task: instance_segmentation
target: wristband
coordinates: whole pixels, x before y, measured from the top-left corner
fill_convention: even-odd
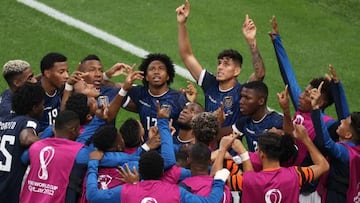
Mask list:
[[[119,95],[123,97],[127,95],[127,91],[122,88],[121,88],[119,92],[118,93]]]
[[[68,91],[73,91],[74,88],[73,85],[71,85],[66,82],[65,85],[65,90]]]
[[[237,156],[232,157],[233,161],[237,164],[238,164],[238,165],[242,163],[242,160],[240,156],[239,155],[235,155]]]
[[[103,80],[109,81],[107,80],[111,79],[106,75],[106,72],[103,72]]]
[[[142,148],[143,149],[146,151],[150,151],[150,147],[145,143],[141,146]]]
[[[226,180],[228,177],[230,173],[231,172],[227,169],[224,168],[219,170],[215,173],[214,179],[217,180],[223,180],[221,181],[226,182]]]
[[[240,153],[240,157],[242,161],[242,162],[246,161],[250,159],[248,151],[245,152],[241,154]]]

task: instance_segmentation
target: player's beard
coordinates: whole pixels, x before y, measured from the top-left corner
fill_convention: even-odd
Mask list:
[[[176,122],[179,127],[179,129],[188,130],[192,129],[191,128],[191,127],[190,123],[186,123],[178,121]]]

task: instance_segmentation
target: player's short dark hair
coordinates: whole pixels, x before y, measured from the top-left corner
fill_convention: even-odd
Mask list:
[[[259,134],[258,144],[259,150],[263,151],[266,155],[269,160],[277,160],[281,162],[284,162],[295,156],[297,153],[297,149],[295,145],[294,139],[289,135],[287,134],[283,135],[279,135],[275,133],[271,132],[266,132],[260,135]]]
[[[333,100],[333,96],[331,90],[331,84],[327,79],[323,77],[318,77],[320,78],[315,78],[310,81],[310,84],[312,88],[318,88],[322,81],[323,82],[324,82],[321,89],[321,97],[325,99],[325,105],[320,107],[322,108],[320,109],[324,109],[331,105],[334,101]]]
[[[43,100],[44,94],[45,94],[43,89],[40,84],[35,84],[27,82],[26,82],[23,86],[17,89],[16,90],[13,95],[12,100],[12,108],[18,116],[19,115],[24,115],[28,114],[32,111],[33,107],[39,105],[44,99]]]
[[[94,146],[98,149],[105,152],[111,150],[109,149],[113,148],[116,143],[117,134],[117,130],[115,126],[111,125],[105,125],[98,129],[93,136],[93,138],[92,138]]]
[[[170,85],[173,81],[174,76],[175,78],[175,70],[174,65],[170,57],[165,54],[157,53],[152,53],[148,55],[142,61],[142,62],[139,67],[139,70],[144,72],[144,76],[148,75],[147,74],[147,70],[150,63],[156,60],[161,61],[166,66],[168,77],[169,75],[169,81],[168,79],[167,84]],[[143,85],[146,87],[148,87],[148,81],[145,80],[147,79],[143,79]]]
[[[193,130],[196,141],[205,143],[207,145],[211,144],[209,143],[214,140],[219,130],[219,122],[217,117],[213,114],[209,112],[203,112],[193,117],[193,118],[191,122],[191,127]]]
[[[130,148],[136,147],[140,145],[141,144],[140,135],[140,129],[139,122],[136,120],[132,118],[129,118],[122,124],[119,130],[119,131],[123,138],[125,143],[125,147]]]
[[[233,49],[226,49],[219,53],[217,59],[224,59],[222,58],[226,57],[230,58],[241,67],[243,62],[243,58],[241,54],[237,51]]]
[[[354,134],[352,139],[356,145],[359,145],[360,143],[360,112],[352,112],[350,116],[351,120],[351,127],[353,130],[355,134]]]
[[[65,109],[73,111],[79,115],[80,123],[80,125],[82,125],[86,124],[87,120],[87,116],[90,112],[90,108],[88,104],[88,97],[85,95],[81,93],[73,93],[68,99],[66,102]]]
[[[151,150],[151,151],[146,152],[141,155],[139,161],[139,172],[143,180],[158,180],[162,177],[164,168],[164,161],[160,154],[156,151],[155,150]]]
[[[80,64],[81,63],[82,64],[86,62],[87,61],[92,60],[101,61],[99,57],[97,55],[93,54],[90,54],[86,56],[81,60]]]
[[[78,122],[79,122],[79,116],[75,112],[68,110],[63,110],[65,111],[61,111],[57,117],[55,119],[55,130],[60,130],[60,131],[64,130],[68,130],[76,125],[74,124]]]
[[[192,163],[203,166],[206,168],[209,164],[211,159],[211,153],[207,145],[201,142],[198,142],[190,146],[189,158],[191,159],[191,163],[194,164]]]
[[[48,70],[52,68],[56,62],[65,62],[67,61],[67,57],[59,53],[53,52],[46,54],[42,59],[40,63],[40,65],[41,73],[44,74],[45,70]]]
[[[262,81],[249,81],[251,82],[247,82],[242,85],[242,88],[245,88],[255,90],[257,94],[258,94],[265,99],[265,103],[266,105],[268,94],[268,88],[266,84]]]

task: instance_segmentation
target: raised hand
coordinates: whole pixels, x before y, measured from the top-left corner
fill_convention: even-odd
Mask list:
[[[330,74],[325,74],[325,78],[330,81],[332,80],[334,83],[339,83],[339,79],[335,71],[334,67],[333,67],[330,63],[328,68],[330,72]]]
[[[190,13],[190,4],[188,0],[186,0],[185,3],[180,6],[176,9],[177,19],[178,23],[186,23],[186,21]]]
[[[244,36],[247,41],[251,41],[255,39],[256,33],[256,29],[257,31],[255,24],[253,20],[249,18],[248,14],[246,14],[244,23],[243,24],[242,28],[243,34]]]
[[[245,147],[244,147],[242,143],[239,139],[235,139],[231,146],[233,150],[239,154],[241,154],[247,151]]]
[[[170,119],[169,124],[169,128],[172,136],[176,133],[176,129],[173,125],[173,119]]]
[[[134,69],[136,65],[135,64],[132,66],[127,68],[128,72],[127,71],[127,76],[124,83],[122,88],[126,91],[128,91],[132,86],[135,80],[143,80],[144,76],[143,75],[143,71],[134,71]]]
[[[197,94],[198,93],[196,88],[192,82],[188,81],[187,82],[187,87],[186,89],[182,89],[181,87],[180,91],[185,94],[186,97],[188,101],[193,102],[191,103],[196,102]]]
[[[134,173],[130,170],[128,164],[125,164],[125,169],[121,166],[119,166],[118,171],[121,174],[122,178],[118,178],[122,181],[128,183],[135,183],[139,182],[140,178],[140,176],[135,166],[133,168]]]
[[[280,107],[284,110],[289,109],[289,98],[288,85],[286,85],[284,90],[279,93],[277,93],[278,100]]]
[[[74,92],[79,93],[81,93],[86,95],[90,97],[94,97],[94,98],[98,97],[100,93],[99,90],[95,89],[93,84],[89,84],[84,81],[86,80],[80,80],[76,82],[73,87],[74,87]]]
[[[85,73],[80,71],[74,71],[68,79],[67,82],[69,85],[73,85],[79,81],[83,80],[83,77],[85,77],[89,75],[89,73]]]
[[[232,145],[232,144],[234,141],[238,136],[238,135],[233,133],[231,134],[223,137],[220,142],[219,149],[227,151]]]
[[[293,135],[296,139],[301,140],[305,140],[303,139],[309,138],[308,135],[306,128],[302,125],[300,124],[293,124],[294,129],[293,131]]]
[[[156,149],[161,145],[161,141],[160,134],[159,134],[157,126],[152,126],[149,130],[148,137],[148,141],[147,139],[146,143],[150,149]]]
[[[319,86],[317,87],[319,88],[314,88],[310,90],[310,92],[311,104],[313,109],[318,109],[320,105],[319,102],[321,95],[321,90],[324,83],[325,82],[321,82]]]
[[[226,117],[224,110],[224,106],[223,102],[221,102],[219,108],[215,111],[212,113],[218,118],[219,124],[221,124],[225,121]]]
[[[272,30],[273,31],[269,32],[269,34],[272,40],[274,40],[274,35],[279,34],[279,32],[277,22],[275,16],[272,16],[271,21],[270,19],[270,24],[272,28]]]
[[[109,78],[118,76],[123,75],[127,75],[127,73],[131,67],[128,65],[124,63],[117,63],[113,65],[110,69],[105,72],[106,76]]]
[[[160,108],[160,104],[159,101],[156,101],[157,114],[157,118],[169,118],[170,116],[171,106],[163,104],[162,104]]]

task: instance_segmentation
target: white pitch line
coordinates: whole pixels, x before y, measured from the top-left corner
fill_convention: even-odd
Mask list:
[[[35,0],[16,0],[19,2],[24,4],[53,18],[66,24],[81,30],[95,37],[103,40],[108,43],[113,45],[136,56],[143,58],[150,53],[150,52],[143,49],[134,45],[111,34],[96,27],[74,18],[63,13],[55,9]],[[188,80],[195,82],[188,70],[178,65],[174,64],[175,68],[177,74],[183,77]]]

